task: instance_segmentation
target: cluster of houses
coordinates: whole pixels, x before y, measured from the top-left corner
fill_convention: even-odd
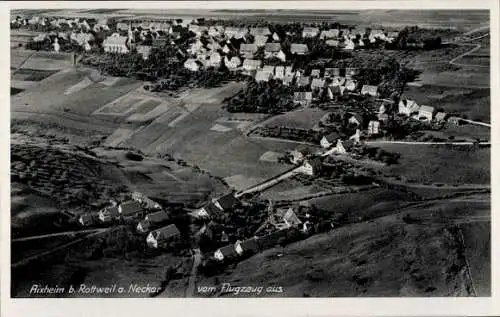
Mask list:
[[[178,241],[180,237],[180,232],[175,224],[163,225],[170,220],[170,216],[168,212],[162,209],[160,205],[146,196],[138,192],[133,192],[130,200],[117,203],[111,200],[111,205],[100,210],[97,214],[91,213],[82,214],[77,221],[83,226],[95,225],[97,223],[106,224],[110,224],[120,220],[132,221],[144,217],[137,223],[137,231],[142,234],[147,234],[146,241],[147,245],[152,248],[157,248],[166,247]]]
[[[302,209],[297,207],[279,208],[273,208],[271,203],[268,209],[268,218],[266,222],[268,234],[256,235],[250,238],[243,240],[239,240],[234,243],[229,244],[214,251],[213,256],[214,259],[221,262],[234,261],[266,249],[272,248],[281,243],[287,243],[300,237],[300,235],[307,235],[316,221],[309,213],[305,212],[298,214]]]

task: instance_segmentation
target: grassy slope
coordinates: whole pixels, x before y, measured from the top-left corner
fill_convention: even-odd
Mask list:
[[[465,269],[465,263],[460,242],[453,231],[453,225],[442,221],[448,217],[460,217],[481,214],[489,214],[489,205],[476,203],[469,206],[461,202],[437,201],[408,209],[405,213],[424,216],[424,223],[409,224],[402,221],[400,216],[390,215],[368,222],[352,224],[281,248],[270,249],[242,262],[222,276],[217,277],[220,283],[226,282],[236,285],[282,286],[285,290],[280,296],[451,296],[468,296],[471,292]],[[480,256],[481,261],[489,262],[489,254],[482,252],[468,255],[469,257]],[[205,278],[198,285],[213,285],[214,278]],[[483,277],[483,281],[488,285],[488,278]]]

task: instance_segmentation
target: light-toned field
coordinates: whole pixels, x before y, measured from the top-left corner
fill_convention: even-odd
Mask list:
[[[266,127],[282,127],[302,129],[313,129],[317,127],[319,120],[329,112],[318,108],[306,108],[294,111],[288,112],[284,114],[278,115],[266,121],[265,124]]]

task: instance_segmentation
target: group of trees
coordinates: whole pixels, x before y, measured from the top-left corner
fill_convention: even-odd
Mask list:
[[[293,87],[284,86],[280,81],[271,79],[269,82],[258,82],[254,80],[250,81],[245,88],[235,95],[225,100],[225,106],[229,112],[271,113],[275,114],[291,110],[295,107],[293,100]]]

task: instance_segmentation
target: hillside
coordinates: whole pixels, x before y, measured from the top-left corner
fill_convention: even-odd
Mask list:
[[[311,297],[328,296],[457,296],[488,296],[490,287],[487,275],[488,271],[478,263],[489,263],[489,242],[488,236],[477,234],[489,225],[489,196],[479,196],[474,199],[441,200],[423,203],[404,210],[400,213],[342,227],[287,246],[268,250],[238,264],[223,275],[201,281],[197,285],[212,285],[216,282],[234,285],[271,286],[282,286],[283,293],[263,294],[262,296]],[[465,241],[465,249],[460,238],[461,227],[467,223],[467,237],[473,230],[476,238],[472,241]],[[466,269],[470,259],[475,259],[471,265],[473,285]],[[475,250],[473,245],[485,246]]]

